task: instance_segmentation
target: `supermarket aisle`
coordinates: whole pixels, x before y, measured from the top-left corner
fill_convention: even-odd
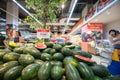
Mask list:
[[[92,60],[96,61],[98,64],[102,64],[103,65],[108,66],[110,60],[106,58],[100,57],[102,56],[97,56],[93,55]]]

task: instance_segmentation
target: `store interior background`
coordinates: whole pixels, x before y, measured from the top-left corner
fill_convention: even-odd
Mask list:
[[[104,24],[103,33],[105,35],[103,35],[106,40],[108,35],[107,31],[108,32],[111,29],[115,29],[120,30],[120,15],[119,17],[120,9],[119,11],[120,7],[120,1],[118,0],[118,2],[117,2],[110,7],[99,15],[92,19],[90,22],[99,22]],[[88,11],[90,8],[92,6],[97,4],[99,0],[78,0],[78,1],[73,12],[69,25],[69,27],[66,31],[66,33],[70,32],[70,31],[81,18],[87,15]],[[0,29],[4,34],[6,22],[6,12],[5,12],[2,10],[1,9],[3,9],[7,11],[6,9],[7,3],[11,2],[13,1],[7,0],[0,0],[0,8],[1,8],[0,11]],[[37,32],[31,29],[29,29],[29,25],[22,24],[24,19],[28,14],[24,12],[20,7],[19,10],[19,16],[18,16],[22,21],[21,23],[19,20],[19,28],[20,32],[21,30],[24,36],[24,33],[28,33],[26,34]],[[70,11],[73,4],[71,3],[75,1],[74,0],[68,0],[68,1],[65,5],[65,9],[64,7],[62,13],[57,17],[61,20],[63,20],[68,17],[69,13],[69,11]],[[57,23],[53,25],[50,26],[52,27],[51,30],[52,32],[56,32],[61,33],[64,28],[64,27],[63,23],[60,23],[60,21],[57,25]],[[20,3],[23,7],[25,7],[25,3],[24,0],[17,0],[19,4]],[[72,35],[75,35],[80,33],[80,27],[78,30],[72,33]],[[32,13],[33,12],[35,11],[32,10],[27,10]]]

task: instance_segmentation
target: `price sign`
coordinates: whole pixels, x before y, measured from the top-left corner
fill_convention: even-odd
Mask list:
[[[40,38],[38,39],[43,38],[50,38],[50,30],[40,29],[38,30],[37,31],[37,38]]]

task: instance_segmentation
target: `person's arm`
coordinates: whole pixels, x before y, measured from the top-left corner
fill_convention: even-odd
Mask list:
[[[109,37],[110,42],[114,43],[115,42],[119,41],[120,39],[116,38],[114,41],[112,37]]]
[[[26,42],[21,36],[19,39],[20,44],[21,43],[25,43]]]
[[[3,42],[6,47],[8,45],[5,39]]]

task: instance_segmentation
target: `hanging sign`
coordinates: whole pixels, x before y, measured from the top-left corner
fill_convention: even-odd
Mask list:
[[[101,23],[88,23],[88,30],[93,31],[98,31],[103,30],[103,24]]]
[[[90,31],[102,31],[103,29],[103,24],[101,23],[89,23],[85,24],[82,28],[82,33]]]
[[[40,38],[38,39],[43,38],[50,38],[50,30],[40,29],[38,30],[37,31],[37,38]]]

